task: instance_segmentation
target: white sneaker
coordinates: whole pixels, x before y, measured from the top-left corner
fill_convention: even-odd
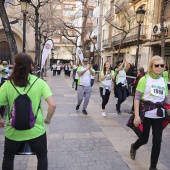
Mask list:
[[[104,112],[102,112],[102,116],[105,117],[106,117],[106,113]]]

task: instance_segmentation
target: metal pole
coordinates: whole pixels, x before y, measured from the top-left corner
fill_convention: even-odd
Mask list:
[[[140,34],[141,28],[141,24],[139,23],[138,27],[138,31],[137,44],[136,55],[135,66],[134,73],[136,77],[137,75],[138,61],[139,52],[139,48]]]
[[[23,51],[25,54],[26,48],[26,12],[23,12]]]

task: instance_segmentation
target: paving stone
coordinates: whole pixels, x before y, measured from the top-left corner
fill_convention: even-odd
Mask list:
[[[111,93],[109,102],[106,107],[107,117],[103,118],[101,115],[101,104],[102,100],[99,93],[99,83],[95,83],[92,89],[92,95],[87,110],[89,114],[86,116],[82,114],[82,104],[78,112],[75,109],[77,102],[77,92],[71,88],[72,78],[64,79],[63,74],[55,77],[51,76],[51,72],[47,72],[48,77],[45,77],[46,81],[51,87],[57,106],[55,113],[50,126],[47,126],[48,148],[48,152],[49,170],[148,170],[150,159],[150,152],[152,145],[152,138],[151,134],[148,144],[140,148],[137,154],[137,159],[134,161],[129,158],[129,150],[130,144],[136,140],[137,138],[133,131],[125,125],[130,116],[127,112],[131,109],[132,97],[128,97],[126,101],[123,103],[121,108],[122,112],[121,116],[116,114],[115,105],[118,99],[114,97],[114,92]],[[170,148],[170,125],[164,130],[163,135],[162,146],[158,166],[158,170],[170,170],[170,156],[169,152]],[[16,156],[14,163],[14,170],[36,170],[37,162],[36,155],[32,156]],[[2,165],[4,140],[4,128],[0,128],[0,163]],[[42,99],[42,108],[45,114],[47,113],[47,103]]]

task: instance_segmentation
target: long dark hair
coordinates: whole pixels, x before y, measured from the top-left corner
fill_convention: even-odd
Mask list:
[[[104,76],[106,73],[106,67],[105,67],[107,62],[110,64],[109,61],[106,61],[104,64],[103,68]],[[110,66],[109,71],[111,71],[111,67]]]
[[[24,53],[20,53],[16,55],[14,59],[15,64],[14,67],[12,74],[10,75],[8,79],[13,81],[16,86],[23,87],[27,86],[27,85],[29,82],[28,77],[29,73],[32,73],[31,67],[33,63],[33,60],[32,59],[28,54]]]

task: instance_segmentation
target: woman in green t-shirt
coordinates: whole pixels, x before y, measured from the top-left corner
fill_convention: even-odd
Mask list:
[[[100,89],[100,94],[102,98],[102,116],[105,117],[106,115],[105,111],[105,107],[109,100],[110,95],[112,88],[112,81],[115,77],[115,74],[113,70],[111,70],[110,65],[110,64],[107,60],[104,64],[103,69],[100,73],[100,82],[101,80]]]
[[[135,111],[134,122],[133,120],[134,125],[133,129],[137,129],[135,127],[142,130],[142,132],[139,136],[139,137],[131,146],[130,153],[131,159],[135,159],[136,155],[136,152],[140,147],[148,142],[150,131],[151,126],[152,128],[152,135],[153,137],[152,142],[152,146],[150,162],[150,166],[149,170],[157,170],[157,165],[161,147],[162,135],[163,130],[164,126],[165,111],[164,106],[165,103],[169,103],[168,98],[168,92],[166,82],[162,76],[162,74],[164,70],[164,61],[162,57],[158,56],[154,56],[149,63],[148,74],[140,79],[136,89],[135,97],[134,102]]]
[[[38,161],[37,170],[48,170],[47,151],[47,146],[46,131],[45,124],[50,124],[50,122],[56,107],[56,105],[52,97],[51,91],[45,81],[41,79],[37,79],[37,77],[31,74],[32,66],[33,61],[30,56],[24,53],[20,53],[15,56],[15,64],[14,69],[12,73],[9,77],[7,81],[1,86],[0,91],[1,96],[0,99],[0,106],[9,104],[9,108],[6,120],[5,140],[4,149],[4,156],[2,166],[2,170],[12,170],[13,168],[14,156],[25,141],[28,141],[32,149],[35,153],[37,157]],[[11,125],[11,120],[14,116],[13,114],[11,117],[11,112],[15,112],[13,108],[16,108],[13,104],[15,100],[19,95],[18,93],[22,94],[26,94],[30,99],[32,103],[32,110],[36,119],[34,126],[32,128],[24,130],[18,130]],[[45,119],[44,121],[42,109],[40,103],[42,96],[48,104],[48,112]],[[5,126],[3,119],[0,115],[0,128]]]

